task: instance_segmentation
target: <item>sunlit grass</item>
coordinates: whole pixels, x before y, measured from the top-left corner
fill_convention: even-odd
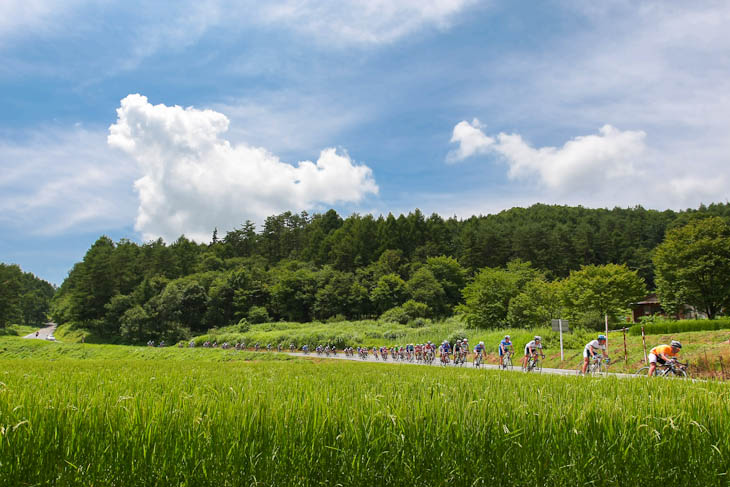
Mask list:
[[[726,384],[540,376],[468,370],[336,362],[261,363],[193,361],[42,361],[1,360],[0,365],[0,485],[444,485],[652,485],[658,481],[680,485],[727,485],[730,466],[730,389]]]

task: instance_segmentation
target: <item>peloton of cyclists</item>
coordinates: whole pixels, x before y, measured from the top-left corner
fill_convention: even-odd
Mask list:
[[[650,366],[649,367],[648,376],[652,377],[656,369],[657,365],[664,365],[668,362],[677,360],[676,358],[681,350],[682,346],[680,342],[676,340],[672,340],[669,345],[664,344],[654,347],[650,352],[648,356]]]
[[[585,375],[588,366],[590,361],[596,356],[600,350],[604,359],[608,359],[606,348],[606,336],[601,333],[598,337],[590,342],[584,347],[583,356],[582,374]]]
[[[531,341],[525,346],[523,360],[522,359],[523,368],[527,369],[527,364],[529,359],[533,357],[538,355],[538,350],[543,359],[545,357],[542,351],[542,345],[540,336],[535,336],[533,340]]]

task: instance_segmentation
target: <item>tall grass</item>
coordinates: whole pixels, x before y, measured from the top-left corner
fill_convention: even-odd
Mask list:
[[[0,360],[0,485],[166,485],[201,486],[252,485],[630,485],[727,485],[730,466],[730,389],[725,384],[612,379],[600,380],[462,370],[351,363],[232,363],[144,361],[62,361],[56,362]]]

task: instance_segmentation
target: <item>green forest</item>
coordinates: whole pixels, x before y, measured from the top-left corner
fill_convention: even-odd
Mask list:
[[[670,257],[682,253],[676,248],[657,251],[669,233],[703,220],[715,222],[712,231],[725,240],[730,216],[730,204],[724,203],[678,212],[635,208],[593,209],[539,204],[466,219],[426,216],[418,209],[406,215],[375,216],[354,214],[344,219],[334,210],[311,215],[287,212],[267,218],[259,230],[250,220],[220,236],[215,228],[209,244],[198,244],[182,236],[170,244],[160,240],[140,244],[101,236],[73,268],[54,296],[52,289],[44,294],[52,319],[115,341],[138,343],[154,338],[171,342],[227,325],[279,321],[338,321],[376,318],[404,323],[461,315],[468,325],[480,328],[545,326],[546,320],[558,316],[572,319],[577,325],[598,326],[607,314],[613,322],[623,320],[629,303],[639,300],[649,291],[659,291],[671,312],[691,303],[711,318],[724,312],[724,294],[707,303],[707,289],[691,294]],[[4,318],[5,322],[31,320],[21,296]],[[723,292],[718,280],[710,285]]]
[[[50,283],[38,278],[31,273],[23,272],[19,266],[0,263],[0,328],[4,328],[10,324],[31,325],[36,325],[47,321],[50,303],[56,290]]]

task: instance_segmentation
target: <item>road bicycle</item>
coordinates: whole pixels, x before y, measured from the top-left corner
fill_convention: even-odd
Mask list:
[[[526,367],[522,367],[524,372],[529,372],[533,371],[537,372],[541,372],[542,368],[540,356],[536,355],[531,355],[528,359]]]
[[[473,361],[473,365],[475,368],[479,368],[481,366],[482,362],[482,354],[480,353],[476,353]]]
[[[604,359],[601,355],[595,354],[589,362],[589,363],[586,369],[586,374],[595,376],[597,375],[601,375],[607,372],[608,365],[611,363],[609,358]],[[582,364],[578,367],[577,372],[579,375],[582,374]]]
[[[655,371],[654,376],[658,377],[677,378],[687,378],[688,374],[687,370],[688,364],[681,363],[677,361],[671,361],[664,364],[657,364]],[[645,366],[640,368],[636,371],[635,375],[640,376],[648,376],[649,366]]]
[[[442,352],[440,357],[442,366],[445,366],[449,364],[449,352]]]
[[[508,370],[506,369],[512,370],[513,368],[512,358],[513,352],[511,351],[507,351],[509,352],[503,354],[501,359],[500,368],[503,370]]]

